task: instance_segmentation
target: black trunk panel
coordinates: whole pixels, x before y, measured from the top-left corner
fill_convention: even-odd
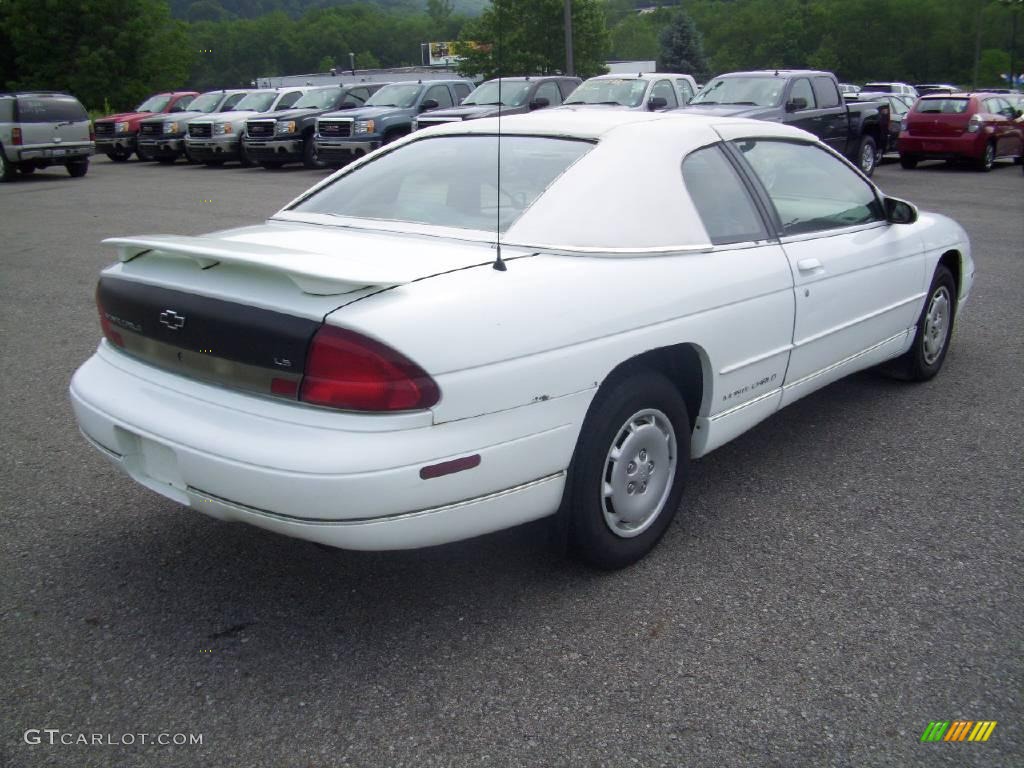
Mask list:
[[[309,343],[321,322],[245,305],[117,278],[102,277],[97,285],[97,300],[112,326],[182,349],[259,367],[299,374],[303,371]]]

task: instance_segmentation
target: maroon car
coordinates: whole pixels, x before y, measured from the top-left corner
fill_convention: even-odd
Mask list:
[[[983,92],[927,95],[919,99],[903,120],[898,143],[901,166],[910,170],[924,159],[971,160],[980,171],[989,171],[997,158],[1010,158],[1019,162],[1024,152],[1024,123],[1021,119],[1022,112],[1011,105],[1004,95]]]

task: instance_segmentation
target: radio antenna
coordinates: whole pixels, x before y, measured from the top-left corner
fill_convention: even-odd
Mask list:
[[[501,61],[503,54],[503,27],[501,14],[502,0],[495,0],[496,19],[498,27],[497,36],[498,45],[496,59],[496,66],[498,77],[497,151],[496,208],[496,259],[493,265],[493,269],[504,272],[507,268],[501,254],[501,227],[500,212],[501,190],[501,120],[503,104],[502,94],[503,76]]]

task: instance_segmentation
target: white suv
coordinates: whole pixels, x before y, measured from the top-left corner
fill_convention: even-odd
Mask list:
[[[13,93],[0,93],[0,181],[7,182],[14,181],[19,171],[23,176],[51,165],[64,165],[71,177],[82,177],[87,173],[90,155],[95,151],[94,137],[87,112],[78,100],[67,94],[52,92],[17,92]]]

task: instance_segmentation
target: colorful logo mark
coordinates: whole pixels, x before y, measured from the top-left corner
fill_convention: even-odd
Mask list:
[[[953,742],[971,741],[976,742],[988,741],[998,721],[931,721],[920,738],[920,742],[936,742],[940,741]]]

